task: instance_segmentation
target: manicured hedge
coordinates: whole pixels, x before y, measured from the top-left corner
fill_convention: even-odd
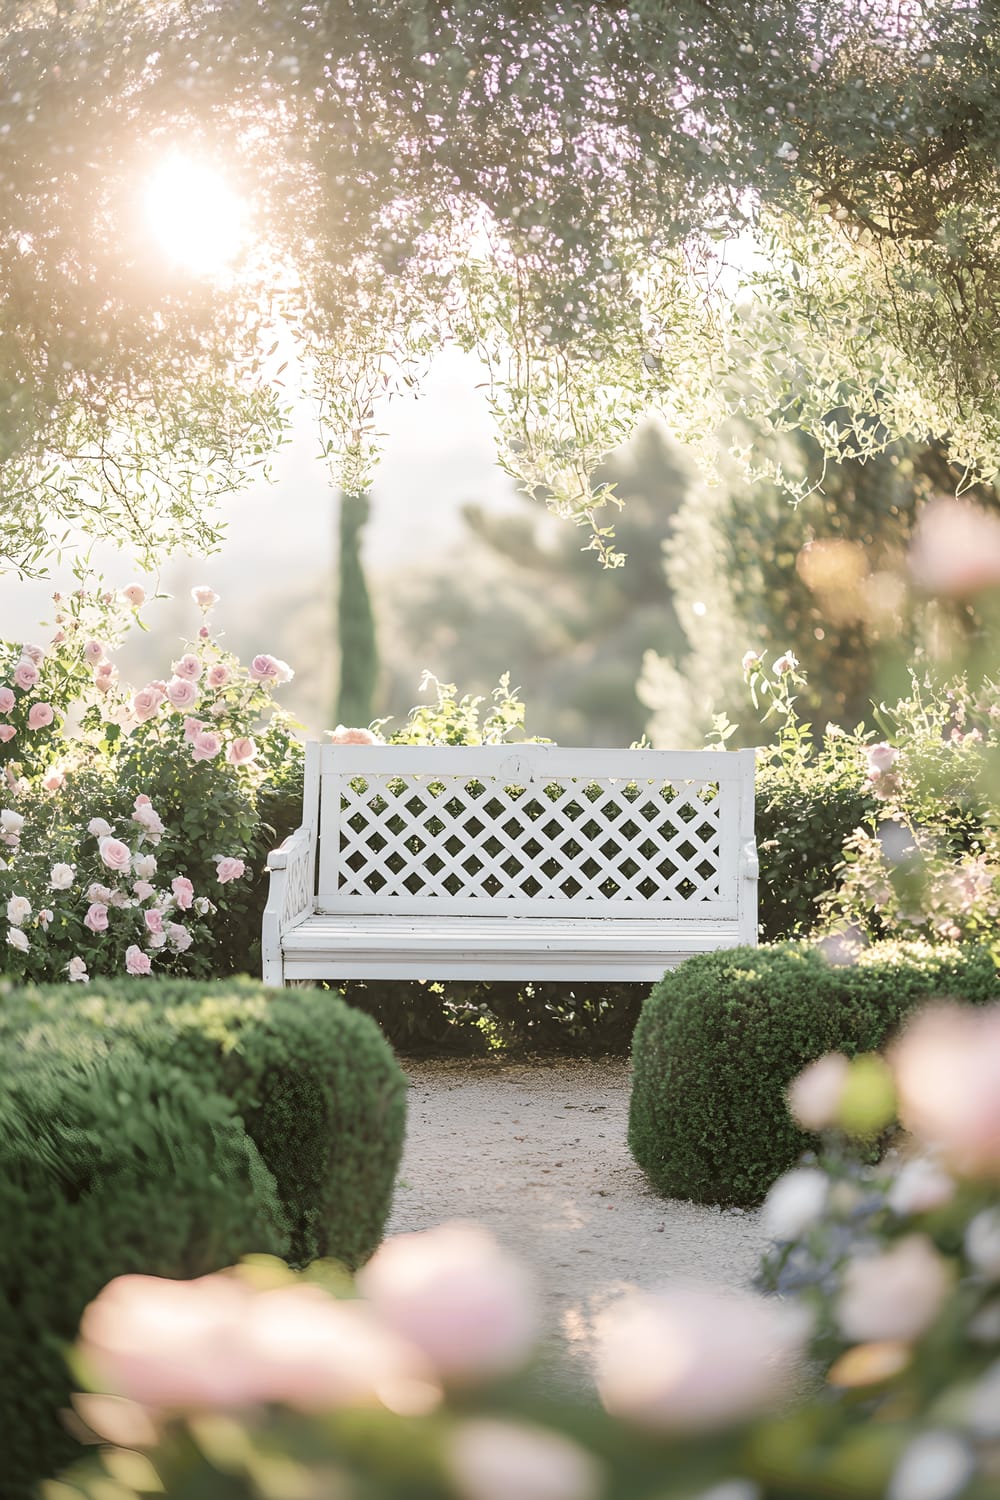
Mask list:
[[[0,1001],[0,1049],[14,1047],[22,1056],[74,1046],[104,1056],[125,1041],[146,1057],[172,1063],[203,1090],[230,1098],[275,1182],[290,1225],[292,1259],[298,1263],[329,1256],[356,1268],[382,1240],[404,1136],[406,1082],[375,1022],[344,1004],[337,994],[311,989],[268,990],[250,979],[230,979],[207,984],[195,981],[95,981],[85,988],[52,986],[16,991]]]
[[[0,1076],[0,1426],[3,1436],[1,1494],[8,1500],[29,1500],[37,1484],[79,1453],[58,1415],[68,1405],[71,1383],[64,1356],[86,1305],[111,1278],[129,1271],[188,1278],[214,1271],[250,1252],[288,1254],[288,1235],[273,1179],[245,1132],[232,1104],[177,1067],[143,1058],[134,1048],[121,1044],[110,1057],[71,1043],[65,1051],[17,1058]],[[16,1059],[8,1044],[6,1063]]]
[[[806,1064],[833,1049],[852,1055],[879,1048],[909,1013],[930,997],[953,997],[977,1004],[1000,999],[997,971],[985,948],[885,942],[866,949],[854,965],[831,965],[816,946],[791,942],[768,947],[735,949],[697,956],[667,974],[646,1000],[633,1040],[633,1079],[628,1145],[658,1193],[704,1203],[749,1206],[759,1203],[773,1182],[815,1140],[795,1128],[784,1101],[788,1083]]]

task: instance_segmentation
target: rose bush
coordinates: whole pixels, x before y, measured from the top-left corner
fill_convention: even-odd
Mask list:
[[[0,907],[6,908],[4,969],[19,979],[85,981],[93,974],[172,972],[203,976],[255,968],[254,945],[259,942],[262,866],[276,835],[265,819],[265,806],[302,758],[289,718],[274,706],[273,687],[291,677],[291,668],[267,655],[247,669],[226,649],[210,618],[217,596],[203,587],[193,591],[199,624],[160,678],[133,689],[121,683],[112,655],[145,601],[139,585],[119,593],[81,586],[68,601],[56,596],[55,630],[46,646],[5,646],[0,653],[0,716],[11,733],[2,738],[3,779],[0,785]]]

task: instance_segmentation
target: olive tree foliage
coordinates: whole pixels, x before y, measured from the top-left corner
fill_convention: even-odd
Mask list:
[[[1000,463],[998,252],[1000,98],[995,89],[1000,23],[992,0],[633,0],[629,4],[466,0],[312,0],[0,0],[0,516],[0,555],[21,568],[38,564],[56,527],[73,522],[150,552],[213,535],[211,499],[271,452],[287,419],[277,367],[291,350],[319,400],[335,481],[351,494],[368,490],[385,396],[414,385],[433,350],[452,341],[485,359],[503,461],[522,486],[590,528],[605,561],[613,561],[608,490],[591,477],[644,411],[660,410],[680,439],[703,444],[735,410],[774,431],[803,426],[829,456],[872,453],[899,435],[947,439],[958,462],[987,475]],[[140,208],[148,172],[172,148],[215,162],[252,205],[252,236],[228,276],[208,279],[170,269],[152,253]]]

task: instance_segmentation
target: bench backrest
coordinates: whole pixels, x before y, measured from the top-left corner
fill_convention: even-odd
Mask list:
[[[691,919],[700,916],[737,921],[744,916],[739,852],[753,836],[754,752],[561,749],[555,746],[444,747],[312,745],[308,746],[304,822],[319,827],[318,910],[327,912],[390,913]]]

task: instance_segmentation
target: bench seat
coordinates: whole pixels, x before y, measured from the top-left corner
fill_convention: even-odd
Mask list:
[[[740,939],[733,922],[677,919],[626,921],[604,918],[391,916],[318,913],[306,916],[283,935],[284,967],[286,979],[341,978],[475,979],[483,977],[485,964],[491,977],[532,980],[656,980],[669,967],[695,953],[736,946]],[[343,976],[336,973],[339,957],[345,960]]]
[[[650,981],[693,954],[756,942],[758,868],[753,836],[754,752],[565,749],[545,744],[458,747],[307,745],[302,824],[268,859],[272,879],[262,929],[263,974],[266,984],[348,979]]]

